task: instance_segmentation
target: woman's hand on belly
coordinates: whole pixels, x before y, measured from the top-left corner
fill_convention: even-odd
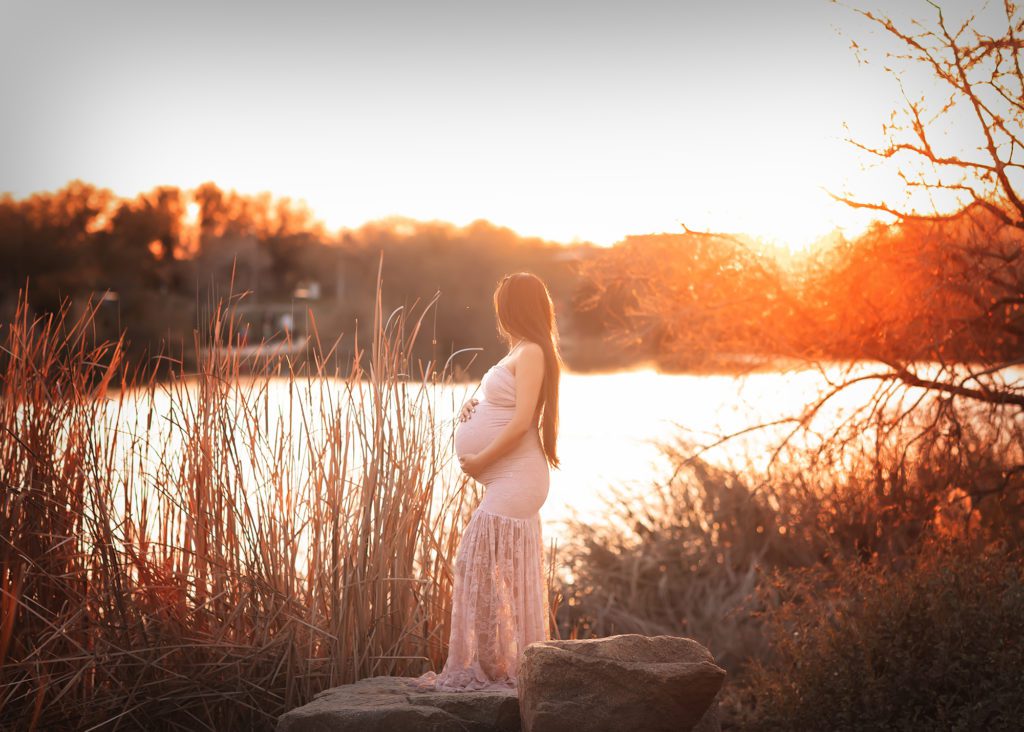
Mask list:
[[[475,398],[470,398],[463,406],[460,412],[459,422],[464,422],[472,418],[472,413],[476,411],[476,407],[479,402],[479,400]]]
[[[483,471],[483,467],[480,462],[476,453],[468,453],[459,457],[460,466],[465,473],[475,479],[479,479]]]
[[[455,435],[455,445],[456,454],[460,457],[470,454],[478,454],[486,448],[500,432],[507,417],[502,413],[507,410],[496,409],[486,401],[480,401],[473,411],[472,417],[458,424]]]

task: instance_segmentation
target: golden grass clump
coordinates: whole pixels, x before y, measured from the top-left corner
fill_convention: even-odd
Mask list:
[[[216,307],[207,336],[196,334],[197,373],[158,378],[156,368],[126,364],[124,340],[95,344],[90,326],[97,309],[90,303],[78,317],[68,303],[56,314],[30,318],[26,297],[0,337],[0,527],[0,728],[182,729],[272,728],[277,716],[328,687],[375,675],[409,675],[440,666],[446,652],[455,548],[477,497],[476,486],[451,465],[453,421],[439,406],[457,398],[449,364],[412,365],[412,348],[434,303],[383,317],[379,281],[369,352],[353,337],[353,356],[340,368],[336,345],[325,353],[313,323],[308,358],[300,365],[267,352],[250,360],[209,344],[232,340],[234,298]]]

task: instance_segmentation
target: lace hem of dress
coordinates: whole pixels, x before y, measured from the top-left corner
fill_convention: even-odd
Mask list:
[[[451,630],[447,660],[440,674],[430,671],[409,680],[410,688],[419,690],[462,691],[516,689],[522,653],[530,643],[549,639],[549,606],[545,581],[543,542],[539,512],[530,518],[509,517],[491,513],[478,507],[467,526],[456,554]]]

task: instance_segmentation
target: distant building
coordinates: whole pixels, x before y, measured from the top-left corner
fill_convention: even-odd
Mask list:
[[[313,300],[318,300],[321,296],[321,286],[319,282],[314,280],[305,280],[298,283],[294,291],[293,295],[296,299]]]
[[[304,354],[310,338],[303,320],[297,323],[293,303],[240,303],[225,310],[220,325],[220,338],[218,344],[202,347],[201,352],[207,355],[211,350],[221,353],[228,353],[242,357],[267,358]]]

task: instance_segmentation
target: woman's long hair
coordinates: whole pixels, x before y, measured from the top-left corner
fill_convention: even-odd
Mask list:
[[[548,462],[553,468],[559,466],[556,448],[559,419],[558,405],[560,376],[563,364],[558,347],[558,333],[553,304],[547,288],[541,279],[530,273],[522,272],[505,276],[494,292],[494,302],[500,335],[510,344],[521,338],[538,344],[544,352],[545,372],[536,417],[541,426],[542,445]]]

